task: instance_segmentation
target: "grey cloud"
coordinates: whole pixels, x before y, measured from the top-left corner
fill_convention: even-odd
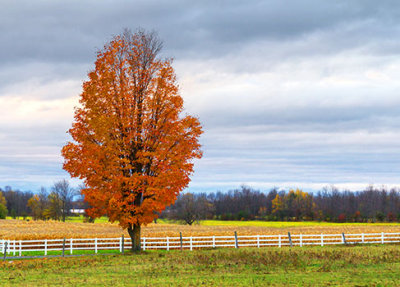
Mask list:
[[[0,95],[30,96],[45,100],[70,97],[78,94],[80,84],[93,64],[96,50],[125,27],[134,29],[139,26],[157,30],[165,43],[164,56],[176,58],[179,82],[192,87],[182,91],[189,113],[198,114],[206,132],[201,140],[204,147],[204,158],[196,163],[196,170],[191,185],[194,189],[204,187],[214,190],[218,187],[231,188],[243,183],[265,186],[269,183],[302,182],[315,183],[360,182],[395,182],[400,171],[398,163],[400,126],[397,74],[400,28],[400,4],[396,1],[285,1],[120,1],[10,1],[3,1],[0,13],[0,42],[2,49],[0,56]],[[68,177],[61,168],[62,162],[59,151],[68,138],[65,132],[70,126],[71,119],[58,118],[25,122],[17,120],[20,115],[15,115],[14,122],[2,122],[0,128],[0,183],[28,189],[32,186],[49,185],[57,178]],[[359,75],[370,69],[376,72],[382,70],[387,71],[388,79],[375,81]],[[75,82],[70,86],[60,85],[64,80]],[[346,85],[338,82],[347,80],[352,83]]]
[[[315,1],[201,1],[192,2],[184,1],[169,1],[165,2],[155,1],[70,1],[66,2],[44,1],[4,1],[0,16],[0,27],[2,31],[0,38],[3,52],[0,56],[0,63],[23,61],[29,59],[45,61],[94,62],[94,51],[99,48],[114,34],[120,33],[123,27],[134,28],[141,26],[145,28],[158,30],[172,56],[179,57],[184,54],[193,57],[204,55],[211,56],[218,52],[224,54],[255,40],[283,40],[296,39],[307,34],[365,20],[372,21],[374,25],[367,25],[365,33],[358,35],[370,38],[380,37],[382,22],[386,28],[397,18],[399,4],[395,1],[388,1],[378,4],[374,1],[325,2]],[[370,27],[377,27],[378,31],[373,31]]]
[[[239,113],[234,111],[230,112],[225,111],[216,115],[217,111],[209,111],[209,113],[205,113],[200,117],[203,121],[204,125],[209,129],[221,127],[260,126],[268,127],[272,131],[277,129],[282,130],[300,130],[304,131],[315,130],[328,130],[330,133],[338,130],[345,130],[350,131],[360,129],[364,129],[372,131],[390,129],[400,129],[400,125],[397,107],[371,107],[365,108],[350,107],[346,108],[302,108],[304,109],[288,108],[287,110],[256,112],[248,111],[248,114]]]
[[[0,97],[11,93],[15,93],[28,86],[32,86],[32,88],[37,88],[44,85],[55,84],[65,81],[74,81],[78,82],[78,88],[80,88],[81,84],[86,78],[87,72],[92,69],[92,64],[86,63],[81,64],[75,63],[64,63],[60,62],[56,63],[49,63],[29,61],[25,63],[16,65],[10,63],[0,66]],[[40,98],[50,98],[65,97],[67,91],[53,91],[52,95],[42,94]]]

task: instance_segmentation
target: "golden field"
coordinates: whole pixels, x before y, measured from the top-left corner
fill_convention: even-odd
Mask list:
[[[192,226],[170,223],[161,222],[156,224],[152,223],[142,228],[142,236],[149,237],[179,236],[179,231],[185,236],[230,235],[232,236],[236,230],[239,235],[250,235],[287,234],[288,231],[294,234],[338,234],[343,232],[347,233],[367,233],[390,232],[400,232],[400,224],[396,223],[343,223],[293,222],[228,221],[220,221],[208,220]],[[50,221],[28,221],[8,219],[6,220],[0,220],[0,239],[27,239],[75,238],[115,237],[119,237],[123,234],[127,235],[118,225],[105,222],[99,223],[66,222]]]

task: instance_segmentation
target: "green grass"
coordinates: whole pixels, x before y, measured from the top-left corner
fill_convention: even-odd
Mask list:
[[[181,251],[156,251],[120,256],[100,256],[23,260],[15,260],[11,262],[0,262],[0,286],[7,286],[160,286],[345,286],[397,286],[400,281],[400,249],[398,245],[348,246],[289,248],[264,248],[260,249],[252,248]]]

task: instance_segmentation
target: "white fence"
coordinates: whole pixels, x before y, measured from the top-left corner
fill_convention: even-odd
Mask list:
[[[164,237],[143,237],[141,240],[141,246],[143,250],[156,249],[168,250],[177,249],[186,249],[190,250],[204,248],[215,248],[228,247],[232,248],[249,247],[272,247],[293,246],[320,245],[318,246],[341,244],[362,244],[373,243],[377,244],[400,243],[400,233],[372,233],[350,234],[300,234],[274,235],[248,235],[238,236],[236,233],[232,236],[216,236]],[[120,252],[131,247],[131,240],[128,238],[120,237],[118,238],[86,238],[23,240],[0,240],[0,250],[3,255],[6,251],[8,255],[18,256],[29,255],[48,255],[48,253],[56,251],[68,255],[80,250],[90,250],[96,252],[107,250],[114,250]]]

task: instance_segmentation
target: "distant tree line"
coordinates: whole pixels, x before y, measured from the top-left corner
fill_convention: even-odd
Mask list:
[[[11,186],[6,186],[3,191],[0,189],[2,195],[5,201],[6,212],[6,216],[10,216],[14,218],[19,217],[25,217],[29,215],[30,211],[29,207],[27,205],[29,199],[34,195],[31,191],[27,191],[13,190]]]
[[[70,214],[70,210],[73,206],[73,199],[77,192],[72,188],[67,180],[62,180],[55,183],[52,187],[49,193],[43,186],[37,194],[30,191],[13,190],[10,186],[6,186],[4,190],[0,189],[0,219],[4,218],[8,216],[15,218],[31,216],[35,220],[47,220],[49,219],[65,221],[66,216]]]
[[[197,194],[187,193],[180,195],[175,204],[167,208],[162,214],[162,218],[184,221],[188,224],[204,219],[235,220],[248,220],[291,221],[310,220],[334,222],[380,222],[385,221],[389,222],[400,221],[400,193],[398,189],[375,188],[371,186],[364,190],[356,192],[346,191],[339,191],[336,187],[325,188],[320,191],[312,193],[305,192],[299,189],[289,191],[273,189],[268,192],[261,192],[248,187],[244,186],[239,189],[208,194],[202,193]]]
[[[241,188],[225,192],[201,193],[185,193],[180,195],[174,205],[169,206],[159,217],[181,221],[191,225],[195,222],[205,219],[232,220],[298,221],[359,222],[391,222],[400,221],[400,190],[396,189],[388,190],[384,188],[378,188],[371,186],[362,191],[355,192],[347,191],[340,191],[334,187],[325,188],[320,191],[312,193],[305,192],[299,189],[289,191],[273,189],[267,192],[262,192],[243,185]],[[65,179],[55,183],[48,193],[44,187],[37,194],[30,191],[25,192],[6,187],[0,190],[0,219],[10,215],[12,218],[32,216],[34,220],[65,220],[66,216],[70,216],[71,208],[85,209],[90,207],[79,194],[79,189],[73,189]],[[86,214],[86,221],[93,222]]]

